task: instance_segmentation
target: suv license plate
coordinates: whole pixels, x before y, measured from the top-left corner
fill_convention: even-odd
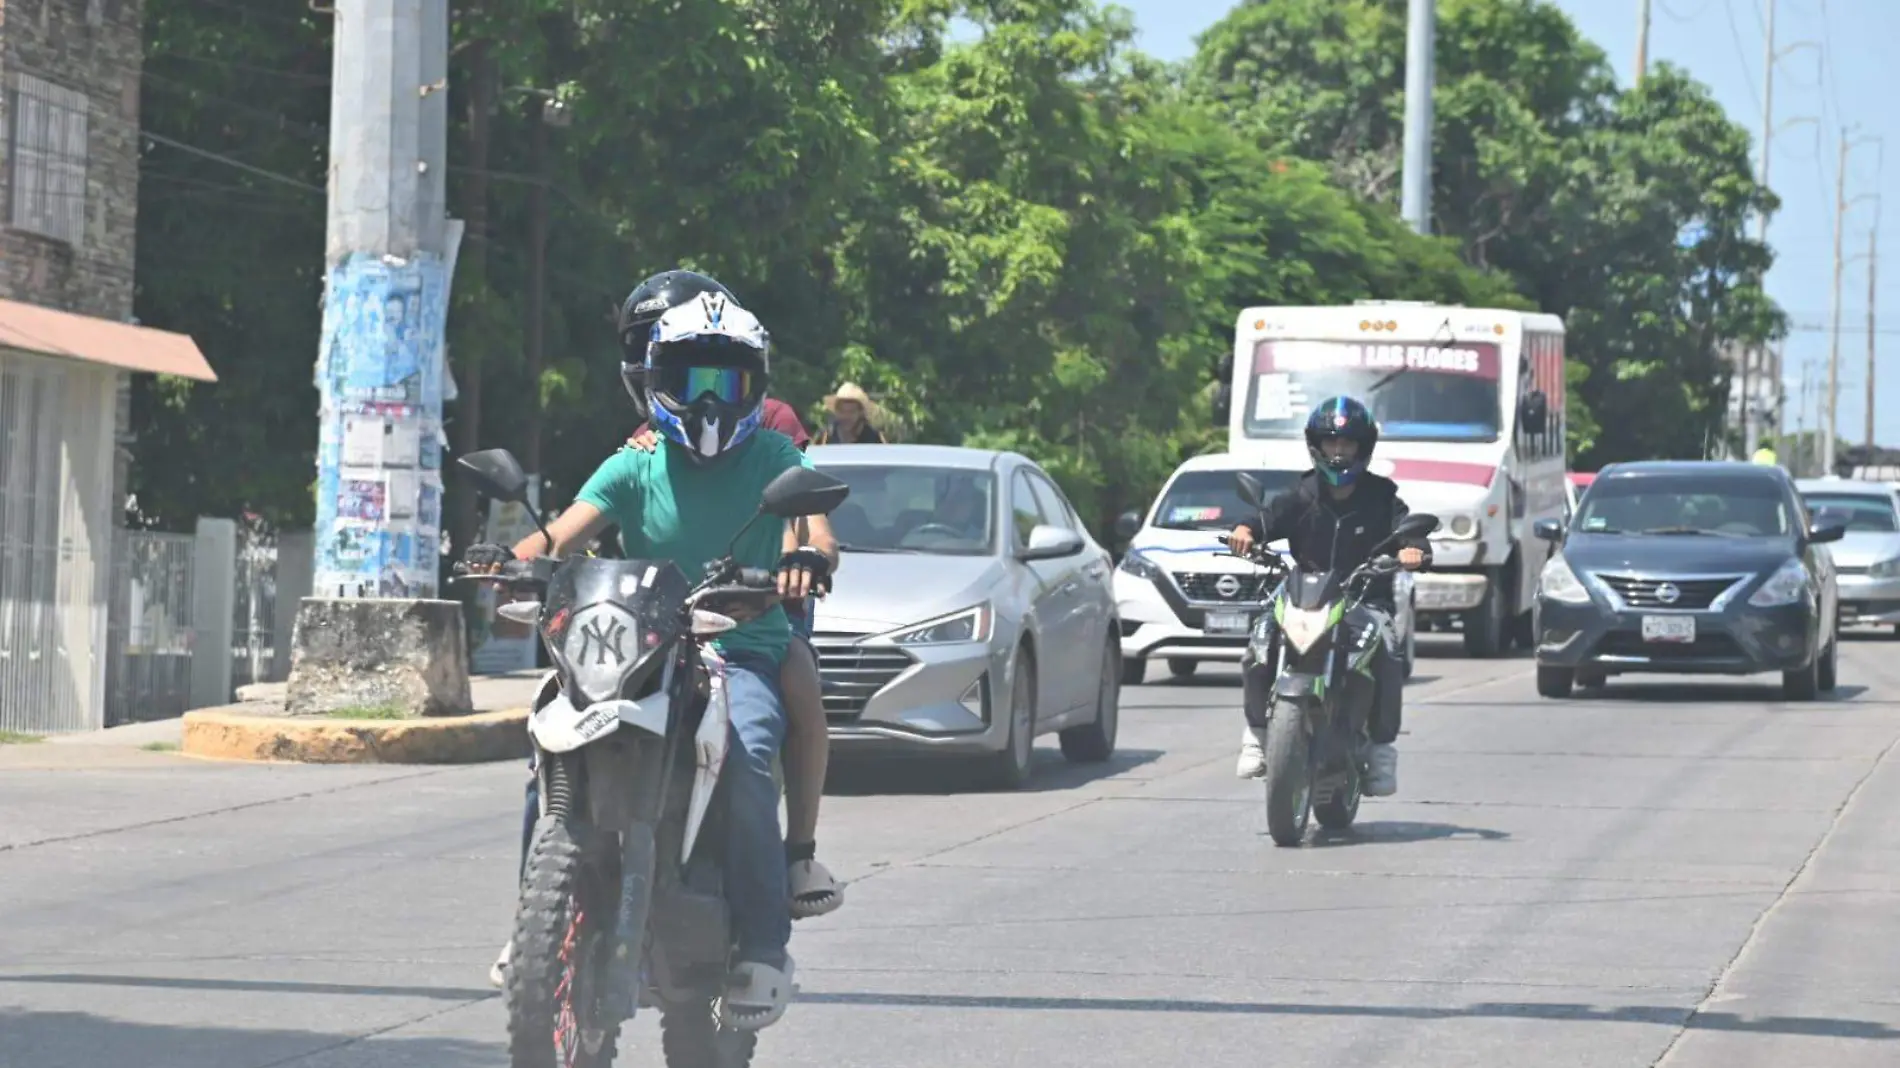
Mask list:
[[[1251,614],[1243,612],[1209,612],[1206,616],[1204,630],[1211,635],[1232,635],[1249,633],[1251,626]]]
[[[1647,642],[1680,643],[1693,643],[1696,639],[1696,621],[1694,616],[1644,616],[1641,623],[1642,637]]]

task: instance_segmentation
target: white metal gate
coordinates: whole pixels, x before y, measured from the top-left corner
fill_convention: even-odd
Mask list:
[[[189,709],[194,645],[193,610],[196,539],[194,535],[140,531],[120,531],[112,567],[113,606],[110,629],[106,726],[175,717]]]
[[[41,733],[103,727],[107,615],[105,569],[111,548],[113,402],[116,372],[86,364],[0,351],[0,729]]]

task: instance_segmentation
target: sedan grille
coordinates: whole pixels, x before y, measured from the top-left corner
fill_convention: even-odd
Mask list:
[[[854,636],[818,634],[813,636],[812,645],[818,655],[822,685],[823,702],[828,722],[854,722],[863,712],[870,699],[916,662],[903,650],[887,647],[867,647],[857,644]]]
[[[1266,601],[1271,593],[1270,580],[1268,576],[1213,573],[1195,573],[1175,572],[1172,577],[1187,598],[1193,601],[1213,603],[1257,603]],[[1231,593],[1224,593],[1220,586],[1223,577],[1235,580],[1229,587]]]
[[[1699,610],[1708,609],[1714,601],[1744,576],[1736,575],[1711,578],[1702,577],[1692,578],[1641,577],[1598,573],[1598,578],[1613,590],[1629,608]]]

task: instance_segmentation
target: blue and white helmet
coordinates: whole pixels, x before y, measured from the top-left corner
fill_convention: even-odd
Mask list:
[[[645,382],[653,428],[704,462],[741,446],[758,428],[769,381],[769,335],[758,319],[724,294],[708,292],[668,310],[653,324],[647,349]]]

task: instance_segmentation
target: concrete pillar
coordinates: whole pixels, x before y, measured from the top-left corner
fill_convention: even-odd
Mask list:
[[[312,594],[314,535],[308,531],[279,532],[274,581],[273,654],[269,682],[281,682],[288,678],[292,656],[294,629],[301,601]]]
[[[191,669],[190,708],[213,707],[230,703],[232,696],[232,652],[234,629],[237,530],[235,520],[201,517],[197,523],[192,580],[193,651]]]

